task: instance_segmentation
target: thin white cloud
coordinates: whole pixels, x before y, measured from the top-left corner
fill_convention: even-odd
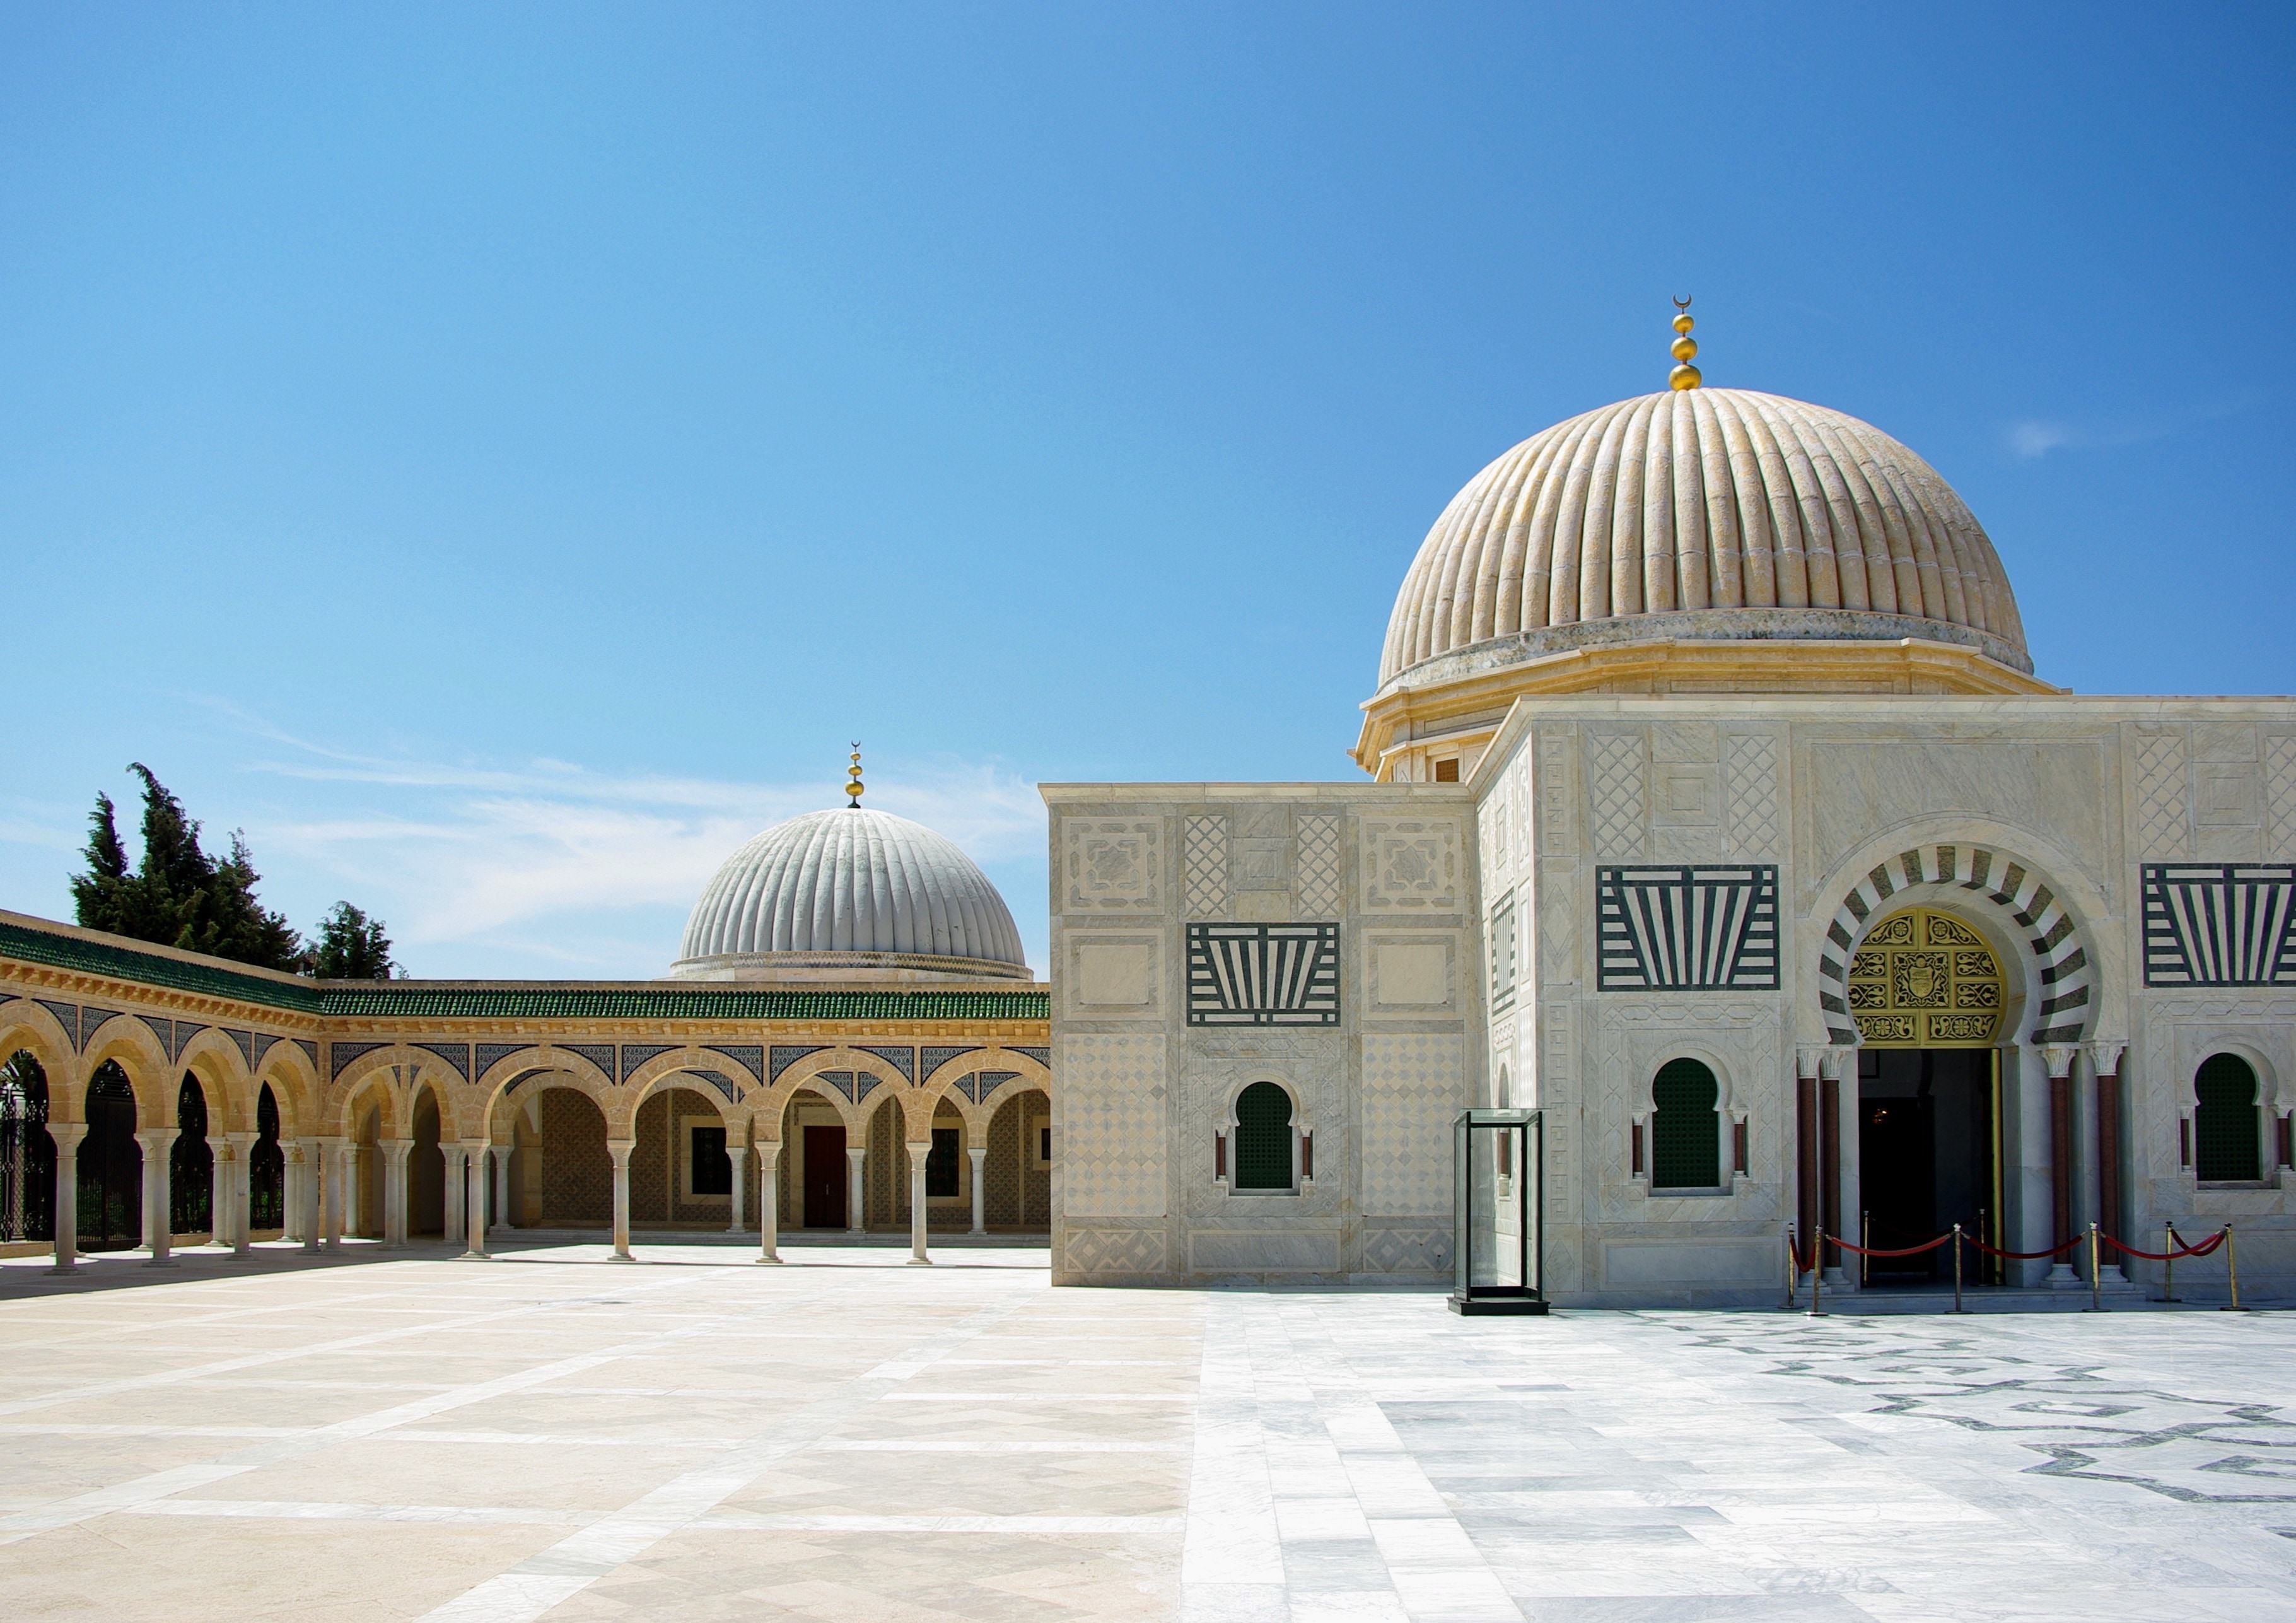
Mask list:
[[[2005,448],[2019,460],[2032,461],[2059,449],[2087,449],[2115,448],[2170,437],[2188,429],[2239,414],[2261,400],[2261,393],[2247,393],[2147,423],[2108,424],[2083,424],[2055,418],[2033,417],[2013,420],[2002,431]]]
[[[2080,443],[2079,435],[2069,425],[2059,422],[2029,419],[2012,424],[2005,432],[2008,447],[2013,455],[2025,461],[2037,458],[2054,449]]]
[[[255,770],[313,786],[357,787],[357,813],[263,823],[250,831],[266,857],[325,872],[390,924],[402,949],[476,943],[564,962],[570,972],[657,972],[661,943],[623,941],[599,917],[638,911],[681,917],[730,853],[759,830],[804,812],[842,803],[836,782],[783,784],[594,773],[574,763],[539,761],[522,769],[373,757],[316,749],[254,762]],[[1041,861],[1045,839],[1044,804],[1029,784],[995,762],[939,760],[922,766],[885,762],[868,803],[933,828],[985,864]]]

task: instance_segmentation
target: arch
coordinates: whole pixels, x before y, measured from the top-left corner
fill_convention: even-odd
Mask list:
[[[994,1103],[984,1133],[984,1227],[1008,1232],[1039,1232],[1051,1226],[1050,1159],[1039,1152],[1045,1148],[1030,1125],[1040,1118],[1050,1121],[1051,1096],[1040,1088],[1008,1088],[990,1096]]]
[[[1721,1085],[1713,1069],[1698,1058],[1672,1058],[1659,1067],[1651,1083],[1652,1116],[1651,1190],[1710,1190],[1723,1186],[1721,1144]]]
[[[66,1105],[78,1073],[73,1040],[51,1010],[29,998],[0,1001],[0,1060],[20,1050],[29,1051],[42,1068],[53,1106]],[[75,1119],[60,1114],[55,1119]]]
[[[745,1102],[753,1089],[744,1086],[740,1077],[727,1075],[728,1069],[740,1069],[721,1057],[715,1059],[701,1048],[690,1047],[651,1059],[625,1079],[621,1090],[634,1121],[655,1092],[671,1088],[695,1092],[711,1102],[725,1122],[729,1143],[741,1142],[752,1112]]]
[[[175,1115],[174,1067],[151,1029],[140,1019],[123,1013],[105,1021],[85,1048],[82,1063],[91,1084],[97,1071],[107,1062],[114,1066],[127,1083],[135,1108],[136,1126],[141,1130],[172,1125]]]
[[[446,1159],[440,1145],[452,1116],[437,1086],[426,1078],[414,1088],[410,1100],[408,1137],[413,1141],[407,1155],[406,1231],[408,1236],[438,1234],[446,1239],[447,1183]]]
[[[0,1042],[0,1241],[51,1240],[54,1238],[55,1143],[47,1131],[51,1094],[45,1072],[33,1048]]]
[[[725,1227],[732,1190],[732,1165],[724,1149],[739,1147],[748,1112],[732,1108],[702,1077],[674,1070],[658,1076],[632,1112],[633,1147],[629,1159],[630,1217],[634,1223]],[[695,1133],[705,1138],[712,1123],[720,1137],[716,1151],[708,1152],[687,1133],[689,1116],[704,1116]]]
[[[316,1065],[298,1042],[287,1039],[269,1038],[266,1048],[260,1050],[250,1080],[255,1089],[271,1088],[280,1117],[280,1135],[283,1141],[316,1135],[322,1131],[318,1102],[322,1095]]]
[[[816,1076],[784,1089],[776,1084],[770,1116],[771,1139],[760,1139],[759,1158],[773,1155],[776,1170],[779,1221],[794,1227],[829,1226],[808,1223],[808,1187],[832,1173],[822,1191],[827,1205],[839,1215],[835,1227],[851,1224],[848,1170],[842,1164],[824,1169],[806,1165],[808,1148],[804,1135],[790,1133],[789,1115],[808,1102],[826,1105],[835,1116],[842,1149],[865,1145],[865,1119],[853,1101]],[[768,1123],[767,1112],[760,1110],[753,1119],[761,1125]],[[826,1217],[828,1211],[811,1214]]]
[[[174,1064],[197,1078],[202,1090],[210,1132],[217,1135],[246,1129],[252,1120],[254,1106],[249,1070],[242,1050],[219,1028],[208,1026],[178,1049]]]
[[[83,1250],[129,1249],[143,1239],[142,1182],[144,1170],[141,1146],[135,1137],[142,1105],[126,1069],[116,1059],[105,1058],[93,1068],[85,1093],[83,1119],[89,1126],[76,1152],[78,1211],[58,1215],[58,1221],[74,1221]]]
[[[542,1226],[597,1227],[611,1224],[613,1210],[611,1141],[614,1120],[610,1100],[602,1102],[588,1078],[554,1071],[537,1075],[534,1113],[540,1132],[536,1144],[541,1174],[539,1221]]]
[[[1050,1094],[1053,1075],[1048,1066],[1030,1054],[997,1043],[987,1043],[966,1050],[936,1066],[928,1075],[919,1079],[919,1085],[928,1089],[944,1088],[965,1076],[986,1071],[1017,1073]]]
[[[207,1095],[196,1072],[185,1069],[178,1087],[175,1125],[179,1131],[168,1148],[169,1173],[169,1234],[214,1232],[213,1207],[215,1156],[208,1138],[223,1131],[222,1125],[213,1119]]]
[[[2078,1043],[2095,1025],[2095,967],[2086,928],[2067,904],[2065,889],[2040,867],[1990,844],[1956,842],[1910,846],[1875,864],[1839,894],[1818,958],[1819,1007],[1822,1021],[1833,1043],[1855,1046],[1859,1039],[1849,1001],[1849,969],[1858,945],[1873,927],[1912,906],[1925,904],[1950,912],[1980,910],[1997,927],[2009,933],[2031,968],[2030,997],[2017,1023],[2024,1031],[2005,1026],[1999,1041],[2038,1045]]]
[[[505,1056],[488,1067],[475,1081],[473,1095],[477,1123],[485,1125],[490,1141],[493,1128],[502,1118],[502,1105],[525,1087],[571,1088],[585,1094],[601,1113],[610,1139],[627,1140],[631,1124],[631,1108],[611,1076],[586,1057],[549,1044],[537,1044]]]
[[[889,1097],[899,1097],[913,1091],[912,1083],[886,1059],[858,1049],[840,1045],[812,1052],[783,1071],[770,1086],[775,1098],[785,1098],[784,1090],[813,1083],[818,1092],[839,1092],[852,1108],[840,1111],[848,1118],[849,1130],[864,1123],[878,1106],[874,1101],[882,1090],[890,1090]]]
[[[1273,1081],[1260,1080],[1246,1084],[1235,1096],[1231,1188],[1237,1190],[1291,1190],[1296,1187],[1296,1158],[1293,1147],[1297,1131],[1298,1103],[1289,1089]]]
[[[2239,1053],[2219,1050],[2202,1061],[2194,1073],[2194,1177],[2201,1182],[2255,1182],[2262,1176],[2259,1075],[2254,1065]]]
[[[267,1083],[258,1084],[255,1115],[256,1139],[249,1149],[249,1226],[251,1232],[285,1229],[285,1158],[282,1115],[275,1089]]]

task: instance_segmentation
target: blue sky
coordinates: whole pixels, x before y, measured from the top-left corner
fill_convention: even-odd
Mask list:
[[[1869,419],[1921,451],[1971,502],[2006,561],[2041,675],[2084,692],[2290,692],[2292,188],[2296,12],[2278,7],[12,7],[0,12],[0,552],[12,614],[0,784],[0,906],[62,918],[89,801],[144,760],[217,832],[246,828],[273,902],[306,926],[339,896],[381,912],[417,975],[594,976],[658,973],[709,873],[756,827],[833,801],[847,739],[865,741],[873,801],[958,837],[1003,887],[1041,968],[1046,935],[1040,779],[1341,778],[1397,583],[1443,502],[1495,454],[1559,418],[1663,384],[1670,294],[1694,294],[1708,381],[1812,399]]]

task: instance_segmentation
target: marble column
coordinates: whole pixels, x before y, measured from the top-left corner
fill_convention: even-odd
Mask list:
[[[514,1146],[490,1146],[490,1152],[494,1164],[493,1227],[506,1230],[511,1224],[510,1215],[511,1158],[514,1151]]]
[[[144,1266],[172,1266],[171,1244],[170,1150],[180,1131],[175,1127],[138,1132],[135,1135],[143,1151],[143,1199],[145,1248],[151,1252]]]
[[[243,1258],[251,1256],[252,1237],[251,1190],[252,1151],[259,1141],[259,1133],[236,1133],[226,1135],[231,1148],[230,1208],[234,1256]]]
[[[297,1141],[282,1138],[281,1144],[283,1161],[283,1190],[282,1234],[283,1239],[293,1241],[301,1240],[301,1149]]]
[[[983,1146],[969,1148],[972,1177],[971,1196],[972,1219],[970,1232],[974,1235],[985,1234],[985,1164],[988,1150]]]
[[[1819,1180],[1817,1081],[1824,1049],[1809,1047],[1796,1050],[1796,1243],[1803,1257],[1808,1257],[1821,1215]]]
[[[2105,1233],[2132,1244],[2124,1228],[2121,1176],[2120,1069],[2125,1045],[2116,1041],[2099,1041],[2088,1045],[2095,1082],[2095,1162],[2098,1198],[2098,1224]],[[2126,1283],[2126,1273],[2118,1254],[2104,1250],[2100,1255],[2113,1257],[2101,1265],[2101,1283]]]
[[[2079,1049],[2071,1045],[2048,1045],[2040,1050],[2049,1070],[2050,1174],[2053,1246],[2062,1246],[2076,1238],[2071,1181],[2073,1168],[2072,1066]],[[2079,1279],[2070,1255],[2052,1260],[2045,1282],[2054,1286],[2078,1284]]]
[[[449,1243],[459,1237],[464,1226],[465,1149],[459,1144],[442,1141],[439,1148],[443,1161],[442,1207],[442,1241]]]
[[[325,1141],[315,1138],[299,1141],[298,1149],[302,1159],[299,1192],[302,1248],[306,1255],[317,1255],[326,1236],[323,1204],[328,1181],[325,1169]]]
[[[865,1232],[865,1183],[864,1175],[865,1148],[849,1148],[846,1152],[849,1161],[849,1232],[858,1234]]]
[[[744,1197],[746,1190],[748,1147],[729,1145],[726,1151],[731,1165],[730,1207],[728,1232],[738,1235],[745,1231]]]
[[[322,1241],[328,1251],[340,1251],[352,1215],[349,1191],[350,1171],[357,1149],[355,1141],[342,1137],[329,1137],[321,1141],[326,1152],[323,1164],[324,1186]]]
[[[1819,1176],[1820,1218],[1825,1232],[1832,1238],[1843,1234],[1842,1189],[1842,1113],[1841,1106],[1841,1049],[1830,1049],[1821,1067],[1818,1082]],[[1847,1289],[1850,1281],[1849,1272],[1842,1267],[1846,1254],[1829,1245],[1828,1256],[1822,1260],[1826,1269],[1825,1283],[1830,1287]],[[1851,1067],[1852,1088],[1856,1085],[1854,1059]]]
[[[77,1152],[88,1130],[86,1124],[50,1121],[46,1128],[55,1149],[55,1202],[53,1229],[53,1263],[49,1272],[67,1273],[75,1271],[77,1256]]]
[[[630,1211],[628,1166],[635,1141],[610,1141],[607,1146],[612,1160],[612,1260],[635,1261],[630,1249],[629,1231]]]
[[[231,1145],[227,1135],[214,1134],[205,1140],[210,1153],[210,1245],[232,1244],[236,1237],[232,1226],[232,1190]]]
[[[929,1142],[906,1144],[910,1167],[909,1184],[912,1264],[928,1264],[929,1213],[926,1189],[926,1162],[932,1148]]]
[[[761,1142],[758,1145],[760,1184],[758,1219],[761,1239],[759,1264],[780,1263],[777,1248],[778,1209],[778,1166],[780,1142],[775,1141]]]
[[[488,1260],[486,1246],[486,1232],[488,1205],[486,1186],[486,1169],[488,1162],[488,1145],[482,1141],[464,1146],[468,1185],[464,1202],[466,1248],[463,1260]]]
[[[383,1245],[394,1248],[404,1248],[408,1242],[409,1211],[408,1164],[414,1142],[411,1139],[384,1139],[379,1146],[383,1155]]]

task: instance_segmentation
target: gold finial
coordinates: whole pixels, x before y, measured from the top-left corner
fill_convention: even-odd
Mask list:
[[[1672,325],[1677,335],[1671,348],[1671,353],[1678,363],[1671,371],[1669,380],[1670,388],[1676,391],[1696,389],[1702,385],[1702,375],[1691,362],[1700,348],[1695,340],[1689,336],[1695,322],[1686,312],[1693,300],[1677,298],[1673,301],[1678,310]]]
[[[849,772],[849,780],[844,787],[849,797],[849,809],[858,809],[865,787],[862,779],[860,746],[857,741],[853,741]]]

